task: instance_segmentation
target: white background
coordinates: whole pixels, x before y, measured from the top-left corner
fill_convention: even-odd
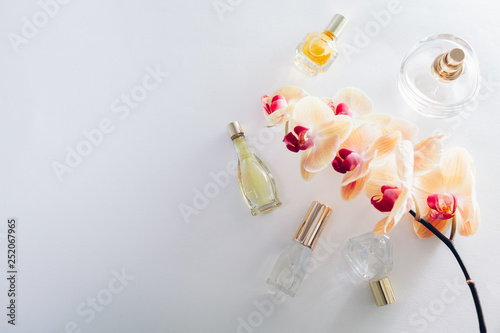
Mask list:
[[[351,202],[343,202],[339,196],[340,175],[327,168],[308,183],[299,176],[299,156],[285,149],[281,132],[266,137],[260,97],[286,85],[298,85],[314,96],[331,96],[342,87],[355,86],[365,91],[374,101],[376,112],[384,112],[413,121],[420,126],[419,140],[440,128],[452,134],[445,147],[461,146],[469,149],[477,164],[477,190],[483,218],[478,233],[470,238],[458,237],[455,243],[479,289],[489,333],[500,331],[500,291],[498,202],[500,73],[498,5],[495,1],[402,1],[379,32],[374,13],[387,10],[390,1],[268,1],[220,0],[231,9],[219,13],[211,1],[119,1],[75,0],[59,5],[58,11],[38,28],[38,32],[16,47],[8,40],[15,34],[22,37],[23,26],[42,11],[37,1],[0,1],[0,6],[0,221],[0,332],[303,332],[478,332],[473,302],[459,268],[448,249],[436,239],[418,240],[407,218],[390,233],[394,246],[394,268],[390,276],[398,301],[390,306],[376,308],[367,284],[352,280],[343,266],[338,250],[349,237],[370,231],[381,216],[363,195]],[[408,49],[422,38],[439,33],[453,33],[467,40],[477,53],[485,81],[477,107],[452,121],[427,119],[408,109],[397,89],[397,72]],[[262,148],[255,151],[268,164],[277,181],[283,206],[270,214],[254,218],[242,201],[235,176],[189,218],[182,217],[180,206],[192,206],[197,193],[213,182],[210,173],[226,172],[226,164],[237,157],[224,127],[237,119]],[[331,253],[321,252],[322,258],[294,298],[269,307],[271,294],[265,281],[277,257],[293,236],[312,199],[332,205],[334,212],[322,238],[330,243]],[[335,12],[350,18],[350,25],[341,39],[343,44],[356,47],[356,53],[342,53],[328,72],[312,79],[293,67],[293,50],[305,33],[323,28]],[[17,326],[7,325],[6,222],[10,216],[19,218]],[[103,119],[110,119],[113,128],[60,182],[53,168],[54,161],[66,165],[67,147],[74,150],[85,138],[83,131],[95,129]],[[112,110],[112,103],[142,84],[150,68],[169,73],[126,118]],[[374,29],[365,45],[359,43],[359,35],[368,27]],[[93,298],[103,301],[93,311],[89,304]],[[114,276],[124,273],[129,279],[122,283]],[[261,311],[256,304],[268,306]]]

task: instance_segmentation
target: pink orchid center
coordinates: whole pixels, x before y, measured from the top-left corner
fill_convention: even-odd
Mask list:
[[[288,106],[288,104],[284,96],[280,95],[275,95],[272,99],[270,104],[267,102],[269,97],[268,95],[265,95],[261,97],[262,104],[265,110],[269,115],[278,110]]]
[[[308,140],[307,134],[309,131],[309,129],[305,127],[300,126],[296,126],[294,129],[295,133],[298,135],[299,145],[305,145]]]
[[[435,193],[427,196],[427,203],[430,209],[431,207],[430,215],[432,218],[440,220],[446,220],[451,218],[455,215],[456,209],[456,199],[453,194],[445,193]]]
[[[309,138],[308,135],[309,129],[305,127],[301,126],[296,126],[293,132],[290,132],[285,136],[283,141],[285,142],[286,146],[289,150],[293,152],[297,152],[301,150],[305,150],[314,145],[312,138]]]
[[[395,186],[382,186],[381,189],[382,195],[376,195],[371,198],[371,203],[375,208],[381,212],[390,212],[393,208],[396,201],[401,193],[401,189]]]
[[[351,150],[343,148],[344,149],[340,149],[335,158],[332,162],[333,167],[337,172],[345,174],[345,173],[353,170],[359,165],[361,160],[361,156],[357,153],[356,153]]]
[[[344,115],[351,116],[352,118],[352,113],[350,110],[349,106],[345,103],[339,103],[335,108],[335,106],[332,101],[327,105],[334,111],[335,115]]]

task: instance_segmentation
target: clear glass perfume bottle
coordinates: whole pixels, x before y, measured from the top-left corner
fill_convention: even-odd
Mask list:
[[[370,232],[352,238],[347,241],[342,250],[342,254],[345,260],[360,279],[370,282],[370,286],[377,306],[387,305],[392,303],[396,300],[389,280],[387,275],[393,268],[392,244],[389,237],[385,235],[381,236],[377,236]]]
[[[466,41],[457,36],[446,34],[441,34],[424,39],[412,48],[403,60],[399,74],[399,89],[406,102],[415,110],[426,116],[436,118],[445,118],[450,117],[465,109],[478,93],[480,82],[480,74],[478,62],[474,51]]]
[[[336,44],[338,38],[347,24],[348,20],[343,16],[339,14],[336,14],[328,25],[324,31],[311,33],[307,34],[301,43],[296,47],[295,63],[297,67],[312,76],[315,76],[329,69],[339,53]]]
[[[267,281],[268,284],[292,297],[294,296],[301,284],[307,272],[307,268],[311,259],[312,251],[315,246],[331,212],[329,207],[314,200],[299,229],[293,239],[281,254],[274,266]]]
[[[254,153],[244,135],[244,133],[239,123],[235,121],[227,125],[227,129],[238,154],[238,178],[240,190],[245,201],[251,210],[251,215],[260,215],[270,211],[277,207],[281,206],[281,202],[278,198],[277,187],[274,179],[267,167]]]

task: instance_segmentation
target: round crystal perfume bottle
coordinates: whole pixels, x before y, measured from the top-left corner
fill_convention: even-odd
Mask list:
[[[402,63],[398,78],[399,89],[406,102],[415,110],[426,116],[436,118],[448,118],[465,109],[478,93],[480,82],[479,66],[475,53],[469,44],[461,38],[450,34],[440,34],[422,40],[409,51]]]
[[[393,267],[392,244],[389,237],[385,235],[381,236],[377,236],[370,232],[352,238],[347,241],[342,250],[342,254],[345,260],[359,278],[369,282],[377,306],[387,305],[392,303],[396,300],[389,280],[387,276]]]

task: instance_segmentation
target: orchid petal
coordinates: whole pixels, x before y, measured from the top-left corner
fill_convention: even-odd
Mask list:
[[[388,114],[382,113],[368,113],[370,114],[360,115],[356,116],[356,119],[361,122],[365,122],[377,128],[381,131],[387,126],[391,123],[393,117]]]
[[[342,143],[342,147],[353,151],[360,154],[362,153],[372,144],[376,137],[375,131],[371,127],[371,126],[367,124],[363,124],[353,129],[348,138]]]
[[[370,148],[368,153],[372,152],[377,151],[377,160],[381,161],[385,159],[389,154],[393,152],[396,147],[397,143],[401,140],[401,133],[398,131],[392,131],[378,138],[373,144]]]
[[[395,187],[399,187],[401,182],[399,180],[396,175],[394,163],[387,162],[383,167],[377,168],[372,168],[371,175],[370,179],[365,186],[365,193],[369,199],[377,195],[381,195],[381,188],[385,185]]]
[[[294,127],[294,131],[298,136],[303,135],[309,131],[309,129],[303,126],[296,126]]]
[[[441,168],[437,167],[430,172],[416,178],[414,185],[414,189],[417,193],[421,192],[426,197],[431,194],[441,192],[443,191],[442,182],[442,177],[443,177]]]
[[[468,198],[470,200],[476,200],[475,187],[475,179],[473,171],[471,170],[471,166],[468,166],[466,173],[461,183],[456,187],[455,187],[453,192],[457,197],[462,202]]]
[[[430,141],[439,140],[443,140],[449,137],[451,135],[449,134],[439,134],[427,138],[421,141],[414,146],[414,150],[417,151],[423,148],[428,145]]]
[[[272,99],[272,101],[270,107],[270,111],[273,112],[274,112],[287,106],[288,106],[288,104],[284,96],[280,95],[275,95]]]
[[[297,153],[300,150],[299,145],[299,141],[295,135],[291,132],[290,132],[284,137],[283,141],[288,149],[293,152]]]
[[[366,183],[370,176],[369,174],[368,174],[363,177],[358,179],[355,181],[349,183],[349,184],[341,186],[341,195],[344,200],[349,201],[353,199],[359,195],[363,190]]]
[[[415,202],[412,195],[411,196],[411,191],[409,191],[408,196],[407,202],[406,209],[407,212],[411,210],[416,210],[416,207]]]
[[[354,115],[363,115],[371,112],[373,108],[373,103],[369,97],[365,93],[359,89],[351,87],[347,87],[338,91],[336,95],[331,99],[335,106],[341,103],[346,103],[349,107],[351,111]]]
[[[388,220],[388,217],[385,217],[376,224],[373,230],[373,233],[378,236],[381,236],[391,231],[394,226],[395,225],[394,220]]]
[[[458,230],[459,234],[463,236],[470,236],[476,233],[477,230],[479,225],[480,217],[480,212],[479,208],[475,203],[474,215],[465,219],[459,214],[457,214],[457,218]]]
[[[420,239],[424,239],[429,238],[434,236],[434,234],[428,229],[423,225],[420,222],[413,220],[413,224],[414,230],[417,235]],[[441,220],[435,219],[427,215],[425,218],[428,221],[441,232],[444,232],[449,226],[451,222],[451,219],[445,220]]]
[[[283,142],[285,142],[286,146],[289,150],[293,152],[297,152],[300,150],[305,150],[315,145],[312,139],[307,137],[307,133],[309,132],[309,129],[302,126],[295,126],[294,131],[297,135],[297,136],[292,132],[287,133],[284,138]]]
[[[395,225],[399,221],[408,210],[407,209],[409,195],[409,191],[408,188],[402,188],[401,194],[399,196],[394,205],[389,215],[389,219],[394,221]]]
[[[396,152],[397,169],[397,173],[400,180],[407,183],[412,181],[413,171],[413,147],[409,140],[403,140],[397,144],[395,152]]]
[[[304,169],[309,172],[317,172],[325,168],[333,160],[340,145],[340,140],[338,135],[332,135],[334,136],[327,137],[320,140],[315,140],[314,146],[310,148],[311,150],[307,157],[304,159],[303,164]]]
[[[383,195],[376,195],[371,198],[371,203],[378,211],[386,213],[390,213],[393,209],[397,200],[402,192],[398,187],[392,186],[382,186],[381,191]]]
[[[321,99],[325,104],[330,105],[328,104],[332,103],[332,99],[329,97],[322,97]]]
[[[418,130],[418,126],[413,123],[407,120],[399,118],[393,118],[385,130],[388,132],[393,131],[399,131],[402,135],[402,139],[411,141],[417,136]]]
[[[271,114],[271,111],[268,103],[269,99],[269,96],[267,95],[263,95],[261,98],[262,105],[267,114]]]
[[[352,112],[350,110],[349,106],[345,103],[341,103],[337,105],[334,112],[337,115],[342,115],[353,116]],[[330,104],[328,105],[331,107],[332,107]]]
[[[309,150],[304,151],[301,157],[300,165],[300,169],[302,178],[306,181],[308,181],[313,178],[316,174],[317,173],[309,172],[304,169],[304,163],[305,159],[309,156],[309,154],[311,151],[311,149],[307,149]]]
[[[414,161],[414,174],[417,175],[423,174],[430,171],[438,165],[441,159],[443,152],[443,144],[440,139],[435,137],[431,137],[421,142],[415,146]]]
[[[302,89],[294,86],[287,86],[279,89],[271,97],[267,95],[263,95],[261,99],[263,105],[264,115],[267,121],[271,123],[271,127],[284,122],[288,120],[294,108],[296,103],[304,97],[308,96],[308,93]]]
[[[456,200],[453,195],[446,193],[440,194],[442,193],[437,193],[430,195],[427,199],[427,203],[430,208],[434,210],[438,210],[444,204],[447,206],[456,206]]]
[[[366,176],[369,173],[371,161],[376,157],[376,154],[373,158],[369,159],[365,159],[361,161],[355,169],[347,173],[344,177],[341,185],[344,186]]]
[[[457,197],[456,209],[457,207],[456,211],[457,215],[460,215],[462,219],[466,219],[469,217],[474,215],[477,204],[475,198],[472,198],[472,196],[463,196],[458,198]]]
[[[456,189],[460,188],[462,191],[467,188],[472,189],[472,182],[474,181],[473,177],[468,177],[468,171],[473,172],[473,168],[472,159],[467,151],[463,148],[455,147],[446,152],[441,163],[442,166],[443,178],[442,182],[444,187],[450,192],[454,193]],[[464,184],[465,180],[468,182]]]
[[[303,98],[309,96],[309,95],[306,91],[301,88],[294,86],[284,86],[286,87],[282,87],[276,91],[275,91],[273,95],[281,95],[285,98],[287,103],[290,104],[294,104],[301,100]]]
[[[268,122],[273,123],[271,124],[276,125],[284,122],[289,119],[290,114],[294,111],[295,104],[291,104],[284,108],[275,111],[269,114],[267,112],[265,108],[264,111],[264,116]]]
[[[339,137],[340,142],[345,141],[350,134],[352,130],[353,122],[352,124],[352,119],[350,116],[340,115],[335,117],[333,123],[328,123],[324,124],[317,129],[317,133],[319,138],[329,137],[335,135]]]
[[[455,214],[457,206],[457,200],[453,194],[445,193],[434,193],[427,197],[427,204],[431,210],[430,213],[430,217],[437,219],[444,220],[452,218]]]
[[[296,123],[300,125],[314,130],[318,126],[327,123],[334,122],[335,116],[331,109],[323,102],[318,98],[309,96],[303,98],[296,104],[294,109],[293,118]]]
[[[427,203],[427,197],[434,193],[438,193],[443,191],[442,185],[442,172],[440,167],[438,167],[433,170],[421,176],[416,178],[413,185],[413,194],[421,211],[421,215],[427,215],[430,209]]]
[[[361,161],[362,156],[348,149],[343,148],[338,151],[337,155],[333,161],[332,160],[332,165],[335,170],[340,173],[344,174],[357,168]]]

